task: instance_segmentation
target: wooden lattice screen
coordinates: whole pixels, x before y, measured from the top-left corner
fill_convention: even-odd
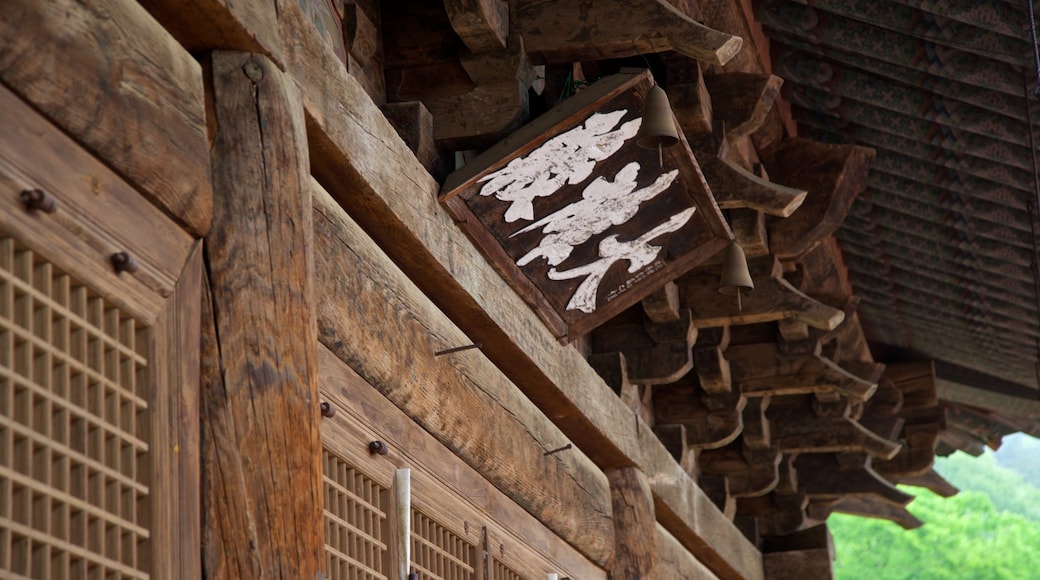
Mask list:
[[[361,472],[348,465],[345,461],[325,450],[323,456],[325,503],[325,542],[327,574],[330,580],[386,580],[385,559],[387,548],[387,533],[386,514],[387,490]]]
[[[467,580],[476,577],[476,547],[435,520],[421,511],[412,509],[412,562],[416,573],[423,579]]]
[[[150,328],[138,322],[87,287],[7,236],[0,240],[0,568],[18,577],[43,578],[147,578],[150,565],[148,423]]]
[[[494,559],[491,571],[491,580],[523,580],[523,576],[513,570],[497,559]]]

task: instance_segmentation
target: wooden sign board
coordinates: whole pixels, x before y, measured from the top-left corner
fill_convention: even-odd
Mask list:
[[[680,143],[663,151],[663,164],[658,151],[640,148],[634,140],[641,120],[643,97],[652,85],[649,71],[634,73],[624,72],[601,80],[508,137],[448,177],[439,198],[495,266],[539,314],[559,339],[570,341],[616,315],[725,247],[733,237],[680,130]]]

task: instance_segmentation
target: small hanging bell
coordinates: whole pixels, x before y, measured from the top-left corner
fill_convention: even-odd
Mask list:
[[[741,294],[742,290],[750,291],[754,289],[754,284],[750,275],[745,254],[738,243],[734,242],[728,246],[725,254],[722,274],[719,285],[719,292],[730,295],[737,294],[738,311],[742,313]]]
[[[637,146],[648,149],[657,149],[659,153],[659,159],[663,167],[663,157],[662,148],[672,146],[678,143],[679,139],[675,124],[673,113],[670,107],[667,95],[661,87],[655,84],[647,93],[644,101],[642,121],[636,137]]]

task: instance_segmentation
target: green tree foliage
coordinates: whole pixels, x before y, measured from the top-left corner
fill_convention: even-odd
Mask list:
[[[944,499],[924,489],[904,488],[908,492],[918,496],[909,509],[926,524],[917,530],[905,530],[888,521],[834,514],[828,521],[835,538],[837,557],[835,572],[838,579],[900,580],[988,580],[1040,578],[1040,489],[1026,482],[1021,475],[998,465],[990,454],[975,458],[959,453],[937,461],[937,471],[963,490],[956,497]]]

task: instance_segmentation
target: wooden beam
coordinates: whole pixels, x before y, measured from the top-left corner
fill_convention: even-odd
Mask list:
[[[736,163],[727,159],[704,159],[698,158],[707,181],[721,209],[749,208],[775,216],[785,218],[793,214],[801,206],[807,195],[805,190],[788,187],[764,179],[748,171]]]
[[[791,318],[802,321],[813,327],[828,330],[835,328],[844,318],[844,312],[815,301],[796,289],[784,279],[781,263],[773,255],[749,259],[749,269],[756,288],[742,296],[742,311],[738,311],[738,306],[735,299],[727,300],[718,293],[718,281],[721,276],[721,265],[700,268],[680,278],[676,282],[679,288],[680,304],[691,309],[695,324],[699,328],[770,322]]]
[[[285,65],[284,47],[278,31],[276,2],[228,2],[224,0],[186,0],[182,2],[170,2],[166,0],[141,0],[140,4],[189,51],[200,53],[213,50],[237,50],[265,54],[282,69]]]
[[[769,578],[776,580],[793,580],[801,578],[829,579],[833,577],[833,564],[835,554],[833,538],[824,523],[786,536],[764,538],[763,543],[766,549],[763,555],[764,564]]]
[[[958,488],[944,478],[933,469],[930,469],[923,474],[908,476],[901,476],[896,479],[895,483],[928,489],[940,496],[945,498],[952,497],[961,491]]]
[[[813,247],[840,227],[854,199],[865,187],[866,174],[875,155],[875,150],[859,146],[827,144],[800,138],[785,139],[768,151],[763,152],[761,161],[773,179],[778,183],[808,191],[808,195],[801,208],[790,217],[772,222],[769,227],[772,252],[783,260],[796,259],[810,251]]]
[[[523,39],[527,50],[538,63],[556,63],[615,58],[672,50],[693,58],[715,64],[725,64],[741,48],[741,38],[707,28],[686,15],[667,0],[604,0],[593,2],[578,0],[519,0],[513,7],[514,20],[510,23]]]
[[[800,396],[774,397],[767,412],[774,444],[788,453],[810,453],[863,451],[879,459],[892,459],[902,448],[899,443],[882,438],[865,428],[846,414],[839,416],[819,416],[814,410],[810,397]]]
[[[375,103],[382,105],[387,101],[386,89],[385,60],[382,37],[383,26],[380,3],[350,0],[337,0],[337,6],[342,3],[342,23],[343,31],[342,35],[346,49],[345,64],[349,73],[359,80]],[[336,30],[329,30],[326,39],[326,44],[336,45],[336,39],[328,37],[336,34]]]
[[[768,233],[765,218],[765,213],[756,210],[744,209],[732,209],[725,212],[733,232],[735,241],[739,244],[748,258],[755,258],[769,254]]]
[[[661,524],[656,525],[659,562],[658,560],[658,578],[711,578],[716,575],[692,554],[671,534]]]
[[[699,332],[697,341],[693,348],[694,367],[702,388],[707,392],[723,394],[732,392],[732,380],[729,362],[724,355],[724,350],[729,347],[730,336],[729,327],[717,327],[705,329]]]
[[[659,323],[674,322],[680,320],[678,289],[674,282],[668,282],[658,290],[646,297],[641,302],[644,312],[651,321],[655,323]]]
[[[452,27],[465,44],[468,49],[474,53],[487,52],[506,48],[509,29],[509,6],[505,0],[444,0],[444,6],[447,11]]]
[[[450,150],[483,149],[504,138],[527,121],[529,109],[528,90],[536,76],[521,41],[497,52],[462,56],[461,64],[476,85],[473,89],[460,94],[421,98],[434,116],[434,138],[440,146]]]
[[[682,309],[680,313],[680,319],[672,322],[646,324],[646,331],[654,341],[654,345],[645,349],[624,350],[628,366],[628,377],[634,383],[647,385],[668,384],[676,381],[688,373],[693,367],[692,348],[697,336],[697,328],[693,324],[689,309]]]
[[[791,395],[818,392],[835,391],[857,401],[867,400],[876,390],[876,383],[869,383],[847,372],[831,361],[820,355],[818,346],[811,355],[785,355],[775,343],[754,343],[740,345],[731,345],[726,352],[734,382],[747,396],[776,395]]]
[[[733,139],[747,136],[758,129],[765,121],[769,112],[778,96],[783,80],[779,77],[766,73],[762,74],[746,72],[727,72],[705,77],[705,83],[712,97],[714,117],[725,122],[727,138]]]
[[[668,80],[667,91],[673,114],[687,138],[693,140],[702,135],[711,134],[713,129],[712,99],[704,82],[703,71],[698,61],[677,53],[664,53],[662,56]]]
[[[904,507],[885,502],[872,497],[865,497],[851,497],[843,498],[832,507],[833,511],[857,516],[888,520],[898,524],[905,529],[916,529],[925,524]]]
[[[722,448],[702,451],[699,458],[702,474],[727,476],[730,495],[739,498],[761,496],[775,489],[780,482],[780,471],[783,455],[777,448],[751,449],[738,440]]]
[[[589,558],[603,566],[609,562],[614,548],[608,484],[600,471],[577,449],[547,458],[544,453],[567,439],[513,384],[475,350],[440,356],[433,353],[471,342],[469,338],[449,321],[317,184],[312,184],[315,203],[316,291],[325,296],[351,296],[351,301],[324,301],[317,310],[320,341],[445,445]],[[444,405],[445,392],[452,392],[452,405]],[[409,371],[402,374],[400,362],[408,359]]]
[[[641,578],[658,578],[658,552],[655,514],[652,494],[646,474],[634,467],[608,469],[605,473],[610,484],[612,501],[615,543],[614,557],[609,567],[610,577],[616,579]]]
[[[879,501],[902,507],[906,507],[915,497],[903,492],[880,476],[870,465],[870,456],[864,453],[844,453],[840,454],[818,453],[799,455],[794,464],[799,476],[799,487],[809,495],[811,500],[869,496]]]
[[[312,31],[291,26],[291,20],[300,18],[299,7],[289,2],[281,8],[283,38],[293,40],[289,67],[300,86],[308,122],[313,174],[373,237],[403,271],[429,296],[436,296],[443,311],[465,331],[466,336],[485,345],[482,352],[523,390],[526,396],[557,423],[564,434],[603,468],[635,464],[650,475],[658,521],[719,576],[762,578],[759,552],[713,506],[648,427],[617,399],[576,348],[561,345],[522,299],[489,265],[473,244],[459,232],[437,201],[439,185],[419,164],[356,80],[348,76]]]
[[[687,445],[692,448],[701,449],[712,449],[727,445],[739,436],[743,427],[742,412],[747,402],[744,396],[737,394],[713,395],[701,391],[692,381],[685,380],[680,384],[659,385],[652,389],[656,423],[660,425],[682,425],[685,429]],[[711,399],[711,406],[702,401],[702,398]]]
[[[321,444],[318,433],[316,333],[311,274],[313,269],[309,169],[303,113],[295,86],[266,57],[247,53],[217,52],[211,56],[214,112],[219,128],[213,148],[214,222],[206,243],[210,285],[204,313],[203,389],[202,396],[204,513],[203,574],[209,578],[318,577],[323,567]]]
[[[0,22],[0,80],[139,189],[151,201],[198,237],[208,231],[213,210],[201,67],[140,5],[122,0],[96,0],[91,2],[14,0],[5,4]],[[100,191],[112,184],[96,181],[91,186]]]

